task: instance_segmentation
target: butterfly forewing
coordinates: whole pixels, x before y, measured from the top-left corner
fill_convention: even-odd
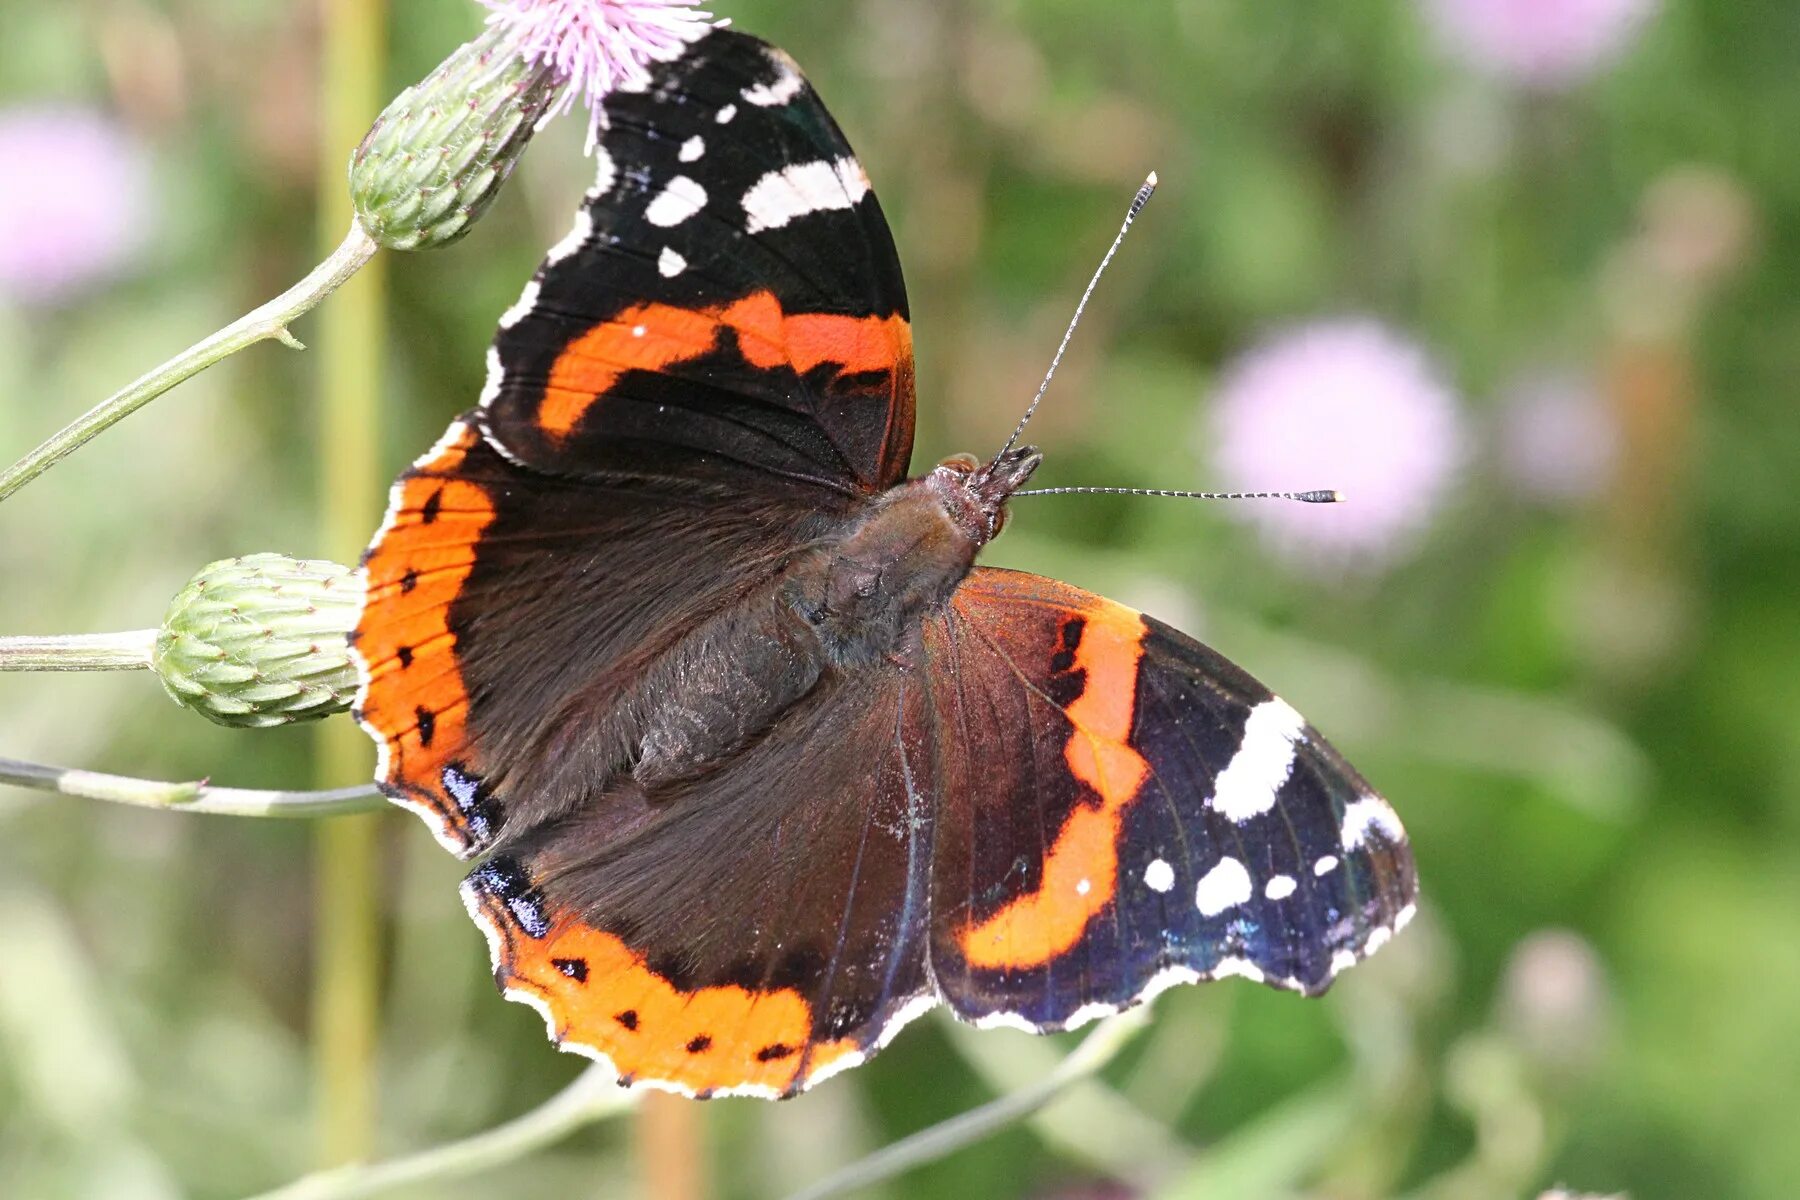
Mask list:
[[[1036,576],[977,567],[942,619],[928,626],[928,650],[946,751],[936,841],[932,967],[945,999],[964,1017],[1050,1029],[1114,1010],[1169,982],[1236,974],[1308,994],[1322,991],[1340,970],[1380,945],[1411,913],[1416,887],[1410,853],[1392,810],[1297,713],[1233,664],[1166,625],[1079,589]]]
[[[674,477],[729,476],[766,490],[781,484],[869,493],[905,477],[913,430],[912,350],[905,289],[890,232],[862,167],[828,112],[786,54],[750,37],[716,29],[655,69],[646,89],[605,97],[596,179],[568,239],[551,253],[499,331],[484,426],[516,459],[545,470],[584,475],[613,472]]]

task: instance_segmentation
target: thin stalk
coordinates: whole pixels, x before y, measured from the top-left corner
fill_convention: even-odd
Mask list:
[[[1147,1023],[1150,1006],[1146,1005],[1109,1019],[1097,1028],[1043,1080],[888,1145],[792,1196],[788,1200],[819,1200],[856,1193],[973,1144],[1039,1111],[1075,1085],[1099,1073]]]
[[[314,859],[313,1067],[319,1161],[327,1166],[369,1158],[374,1147],[377,1118],[376,1068],[380,971],[380,916],[377,890],[379,815],[323,824],[316,832]],[[377,264],[321,314],[317,400],[320,417],[319,526],[324,546],[354,562],[381,517],[382,475],[377,443],[385,329],[381,264]],[[324,231],[353,220],[344,163],[382,107],[387,5],[379,0],[321,0],[323,20],[319,210]],[[351,722],[324,722],[320,728],[316,762],[321,784],[372,775],[370,743]]]
[[[644,1097],[634,1124],[644,1194],[663,1200],[701,1200],[708,1195],[706,1160],[702,1130],[703,1107],[683,1097],[657,1091]]]
[[[100,634],[0,637],[0,671],[72,671],[148,669],[151,665],[151,656],[158,634],[156,629]]]
[[[0,502],[94,437],[180,383],[228,357],[262,340],[275,339],[296,350],[304,347],[289,333],[288,325],[332,293],[374,257],[377,245],[352,217],[342,242],[309,274],[292,288],[135,380],[54,435],[0,475]]]
[[[354,1200],[381,1195],[400,1188],[461,1178],[514,1162],[565,1137],[583,1127],[631,1108],[637,1095],[617,1086],[613,1073],[595,1063],[560,1092],[534,1110],[507,1123],[471,1137],[410,1156],[383,1163],[352,1165],[313,1175],[255,1198],[259,1200]]]
[[[147,808],[211,815],[271,818],[317,818],[381,811],[387,803],[373,785],[318,791],[276,791],[217,787],[203,781],[181,782],[154,781],[0,758],[0,784]]]

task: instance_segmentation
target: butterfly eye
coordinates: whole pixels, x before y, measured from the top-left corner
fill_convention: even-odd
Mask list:
[[[855,591],[856,596],[861,599],[868,599],[874,597],[878,591],[879,577],[871,575],[857,584]]]

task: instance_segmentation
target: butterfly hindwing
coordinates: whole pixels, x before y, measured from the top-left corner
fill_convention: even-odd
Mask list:
[[[746,35],[716,28],[671,62],[654,64],[644,89],[604,98],[596,180],[567,239],[552,251],[498,333],[484,427],[516,460],[556,473],[745,477],[755,485],[871,493],[905,477],[913,430],[913,366],[905,289],[891,235],[863,168],[828,112],[787,54]]]
[[[510,995],[538,1006],[558,1043],[607,1060],[627,1078],[691,1094],[789,1095],[872,1054],[898,1027],[933,1003],[925,956],[930,880],[931,802],[926,789],[933,737],[922,693],[912,678],[894,670],[875,678],[826,682],[763,738],[718,769],[657,794],[653,804],[629,787],[601,796],[527,838],[471,875],[463,891],[492,944],[497,978]]]

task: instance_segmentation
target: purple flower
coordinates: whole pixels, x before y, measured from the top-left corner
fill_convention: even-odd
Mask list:
[[[1346,500],[1333,506],[1272,501],[1234,503],[1232,511],[1257,524],[1275,551],[1298,564],[1325,568],[1386,566],[1409,552],[1454,482],[1465,457],[1465,435],[1458,401],[1422,348],[1369,318],[1322,321],[1272,337],[1228,366],[1211,411],[1210,449],[1226,487],[1236,490],[1340,489]]]
[[[1446,51],[1482,72],[1527,88],[1550,90],[1574,84],[1619,57],[1655,10],[1657,0],[1421,0],[1428,23]]]
[[[1586,498],[1606,487],[1618,450],[1619,431],[1604,398],[1590,380],[1569,372],[1527,374],[1503,391],[1499,435],[1500,466],[1513,485],[1527,497],[1548,502],[1569,502]]]
[[[100,113],[86,109],[43,105],[0,108],[0,163],[5,164],[6,185],[0,188],[0,295],[30,305],[53,305],[124,270],[142,246],[150,227],[150,174],[147,151],[124,128]]]
[[[478,0],[492,11],[488,23],[506,28],[517,36],[516,51],[529,62],[547,64],[567,87],[547,116],[570,110],[578,95],[592,109],[599,98],[614,90],[641,88],[649,82],[648,62],[672,60],[712,25],[712,13],[694,9],[692,0]],[[590,149],[597,138],[599,116],[596,108],[589,135]]]

